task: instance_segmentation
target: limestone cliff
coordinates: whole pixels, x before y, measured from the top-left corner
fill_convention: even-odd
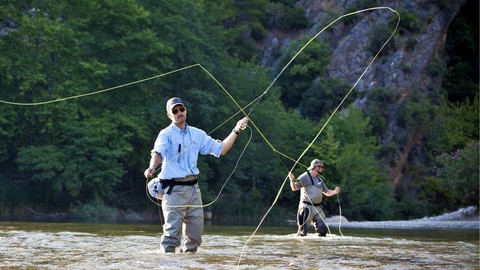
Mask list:
[[[297,4],[305,9],[308,18],[311,23],[311,27],[302,32],[288,33],[272,33],[263,44],[263,56],[262,63],[266,65],[274,65],[275,59],[269,48],[288,46],[289,42],[305,35],[312,36],[341,15],[354,11],[377,6],[389,7],[406,17],[400,19],[404,24],[356,86],[355,92],[371,92],[377,85],[392,92],[393,101],[386,105],[388,126],[379,142],[384,145],[394,145],[385,164],[393,182],[397,185],[404,181],[403,170],[408,164],[417,162],[423,154],[421,150],[424,136],[421,129],[407,131],[397,123],[396,116],[398,105],[406,101],[413,92],[425,92],[425,97],[438,98],[443,78],[431,70],[438,63],[443,63],[445,41],[450,24],[460,8],[467,0],[443,1],[422,0],[402,1],[364,1],[346,0],[336,1],[300,0]],[[361,13],[341,19],[318,37],[330,45],[332,49],[331,61],[326,76],[341,79],[353,85],[359,78],[376,53],[371,50],[371,32],[382,25],[387,25],[397,21],[397,14],[385,8]],[[368,107],[368,100],[364,97],[354,102],[362,108]],[[408,24],[413,18],[419,23],[415,29],[408,29]],[[365,2],[377,3],[369,7]]]

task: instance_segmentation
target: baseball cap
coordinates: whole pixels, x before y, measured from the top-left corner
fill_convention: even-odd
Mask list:
[[[173,97],[167,101],[166,108],[167,112],[170,113],[172,108],[176,105],[180,105],[185,106],[183,102],[180,98],[176,97]]]
[[[311,170],[316,166],[324,166],[324,165],[323,161],[322,161],[318,159],[314,159],[310,164],[310,166],[306,169]]]

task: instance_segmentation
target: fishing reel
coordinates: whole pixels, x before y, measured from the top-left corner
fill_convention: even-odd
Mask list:
[[[154,178],[148,182],[147,188],[148,188],[149,195],[159,200],[162,200],[164,192],[163,188],[162,190],[162,185],[160,180],[157,176],[157,178]]]

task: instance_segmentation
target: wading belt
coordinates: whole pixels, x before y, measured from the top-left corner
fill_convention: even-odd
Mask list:
[[[164,179],[160,179],[162,189],[167,189],[167,190],[166,194],[170,194],[172,190],[175,185],[186,185],[190,186],[194,185],[198,183],[197,176],[195,175],[188,175],[188,176],[181,178]]]

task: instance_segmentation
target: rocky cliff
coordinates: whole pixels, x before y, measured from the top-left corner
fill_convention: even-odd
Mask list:
[[[423,0],[401,1],[336,1],[301,0],[297,3],[305,10],[312,27],[302,32],[288,33],[272,33],[263,45],[264,56],[262,63],[273,66],[275,61],[269,48],[288,46],[289,42],[305,35],[313,36],[330,23],[342,15],[372,7],[386,7],[381,9],[367,11],[343,18],[327,29],[318,37],[329,44],[333,50],[327,76],[344,80],[354,85],[378,51],[372,49],[372,31],[388,32],[388,26],[398,21],[398,17],[392,9],[400,13],[400,27],[376,60],[355,87],[356,92],[367,93],[377,86],[383,87],[392,93],[393,100],[386,105],[388,126],[380,139],[383,145],[396,145],[389,155],[389,160],[385,163],[396,186],[403,181],[403,169],[410,162],[417,162],[421,155],[421,148],[424,135],[421,130],[407,131],[397,123],[396,116],[398,105],[406,101],[412,93],[421,92],[427,97],[438,98],[443,78],[431,70],[439,63],[444,63],[444,47],[449,27],[460,7],[468,0],[442,1]],[[368,107],[367,95],[359,95],[363,97],[355,101],[360,107]],[[388,39],[389,33],[383,33]],[[369,6],[366,2],[374,4]]]

